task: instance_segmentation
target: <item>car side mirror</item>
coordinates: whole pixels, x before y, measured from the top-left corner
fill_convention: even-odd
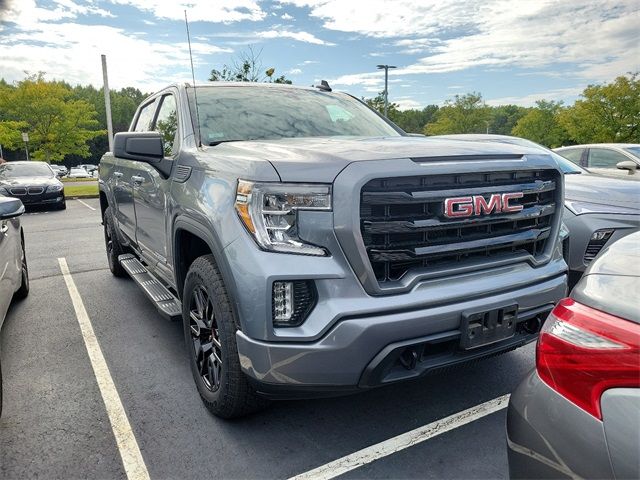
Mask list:
[[[626,160],[618,163],[617,163],[616,167],[619,169],[624,170],[628,170],[628,174],[630,175],[634,174],[638,167],[638,166],[634,161],[630,160]]]
[[[114,156],[120,158],[154,164],[160,163],[164,158],[164,154],[163,139],[161,134],[157,132],[121,132],[114,135]]]
[[[7,220],[21,215],[26,211],[20,199],[9,197],[0,197],[0,220]]]

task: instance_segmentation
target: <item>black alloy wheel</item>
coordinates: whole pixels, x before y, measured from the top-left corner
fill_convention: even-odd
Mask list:
[[[212,303],[207,292],[202,286],[198,285],[194,289],[191,296],[189,310],[189,326],[197,370],[201,377],[205,387],[212,392],[217,391],[220,387],[223,365],[219,328]]]

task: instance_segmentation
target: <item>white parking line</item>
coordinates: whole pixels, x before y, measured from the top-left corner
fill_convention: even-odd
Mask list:
[[[322,480],[331,479],[379,459],[390,455],[467,424],[505,408],[508,403],[509,395],[507,394],[442,419],[373,445],[314,469],[291,478],[290,480],[301,480],[305,479]]]
[[[117,444],[124,468],[129,480],[149,480],[149,474],[130,424],[105,360],[80,294],[71,275],[65,258],[58,258],[59,265],[69,292],[90,360]]]
[[[91,210],[94,211],[97,209],[89,205],[83,201],[79,199],[75,199],[79,202]]]

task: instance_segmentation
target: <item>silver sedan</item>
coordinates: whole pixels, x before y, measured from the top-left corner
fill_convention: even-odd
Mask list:
[[[640,310],[637,302],[640,295],[640,233],[634,233],[619,240],[606,248],[591,265],[568,299],[562,300],[547,319],[541,331],[537,346],[536,367],[512,394],[508,408],[507,429],[509,468],[511,478],[640,478]]]

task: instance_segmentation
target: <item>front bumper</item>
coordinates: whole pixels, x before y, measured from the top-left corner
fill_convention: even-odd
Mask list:
[[[584,259],[586,250],[592,235],[596,231],[606,229],[613,229],[614,232],[605,245],[610,244],[623,237],[640,229],[640,215],[602,214],[587,214],[575,215],[566,208],[564,210],[563,220],[570,232],[569,249],[569,253],[567,259],[570,272],[579,278],[588,266],[588,262]]]
[[[63,203],[65,198],[64,195],[64,190],[57,192],[46,192],[39,194],[31,195],[33,194],[25,195],[9,195],[13,197],[20,199],[25,206],[38,206],[55,205],[59,205]]]
[[[511,479],[530,478],[548,479],[567,478],[614,478],[608,451],[603,423],[569,401],[545,384],[533,369],[510,397],[507,415],[507,435],[509,470]]]
[[[236,338],[242,367],[246,374],[258,382],[257,390],[275,396],[313,396],[330,392],[341,393],[364,389],[421,376],[433,370],[514,349],[536,339],[537,329],[557,300],[566,294],[566,275],[562,275],[525,287],[478,298],[415,309],[403,308],[402,299],[397,297],[395,310],[355,314],[341,317],[321,338],[311,342],[272,342],[253,339],[239,330]],[[518,326],[512,338],[472,350],[463,350],[458,347],[461,333],[459,329],[463,312],[491,307],[513,301],[519,305]],[[416,350],[416,364],[407,368],[401,357],[407,350]],[[528,321],[539,322],[537,327],[528,331],[525,327]]]

